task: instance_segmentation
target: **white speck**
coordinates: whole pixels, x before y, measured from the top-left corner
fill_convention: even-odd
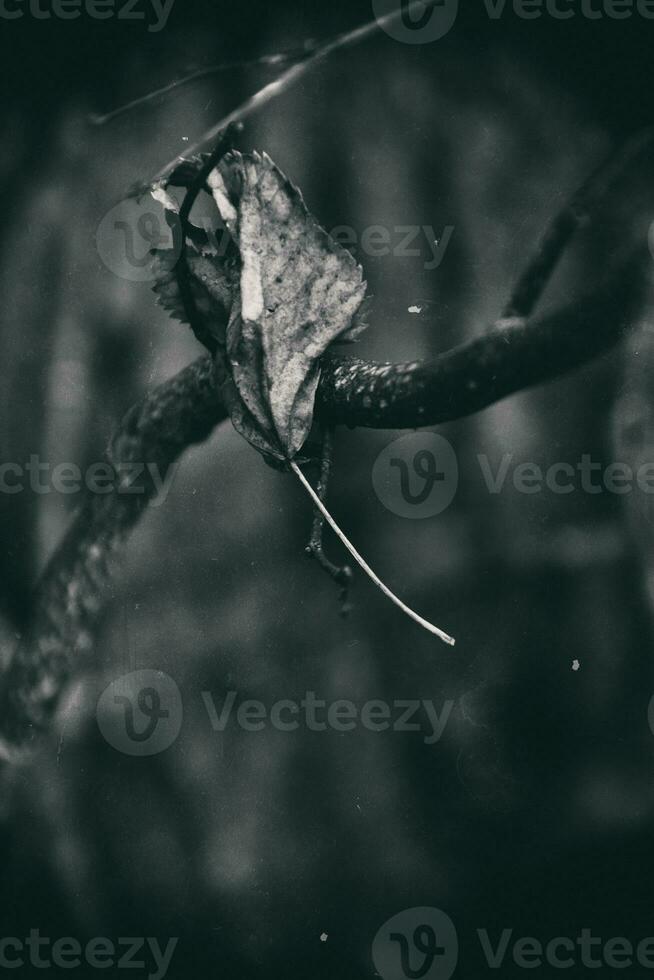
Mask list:
[[[575,659],[572,664],[572,670],[577,672],[580,668],[580,664],[579,660]]]
[[[320,941],[324,943],[325,942],[326,942],[328,938],[328,934],[324,932],[323,932],[320,937]]]
[[[419,314],[421,313],[423,308],[422,307],[417,305],[413,305],[408,308],[408,312],[411,314]]]
[[[182,136],[181,139],[186,142],[190,141],[189,140],[189,137],[187,136]]]
[[[175,200],[163,187],[159,181],[151,188],[150,193],[153,199],[162,204],[165,210],[175,213],[179,213],[179,206]]]

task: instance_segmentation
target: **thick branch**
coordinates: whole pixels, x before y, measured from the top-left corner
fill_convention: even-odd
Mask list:
[[[21,642],[0,690],[0,732],[8,745],[22,745],[47,724],[59,694],[80,655],[90,649],[92,628],[103,608],[109,576],[108,559],[137,521],[154,488],[145,484],[140,495],[120,493],[120,467],[131,462],[156,464],[163,474],[187,446],[204,440],[225,417],[219,377],[208,354],[160,387],[127,414],[107,454],[117,471],[116,485],[109,496],[89,496],[40,581],[32,629]],[[381,365],[333,355],[325,365],[317,399],[317,416],[325,422],[381,428],[415,427],[463,417],[515,392],[580,366],[615,344],[637,315],[644,276],[632,262],[630,272],[596,296],[553,315],[495,330],[430,362]]]
[[[129,411],[112,441],[107,457],[116,471],[112,493],[87,496],[65,538],[46,569],[37,588],[34,615],[29,632],[22,638],[0,687],[0,754],[9,757],[15,755],[14,748],[22,746],[47,725],[62,688],[83,654],[91,650],[93,630],[104,607],[110,578],[109,559],[138,520],[156,488],[150,479],[126,492],[125,481],[131,478],[130,464],[152,464],[162,476],[188,446],[203,441],[225,416],[213,364],[210,358],[204,356],[150,394],[143,402]]]
[[[6,757],[13,756],[47,725],[61,691],[81,654],[91,649],[92,633],[106,601],[110,556],[137,521],[154,488],[144,485],[140,495],[122,493],[121,464],[152,463],[163,474],[187,446],[204,439],[227,414],[223,406],[229,394],[229,378],[223,377],[209,356],[204,356],[129,412],[113,441],[108,456],[117,471],[113,491],[109,496],[89,496],[39,583],[32,627],[19,645],[0,687],[0,728]],[[572,370],[610,348],[637,317],[647,279],[642,254],[631,258],[602,290],[578,304],[539,320],[503,319],[488,333],[431,361],[405,364],[377,364],[332,355],[325,359],[316,404],[316,418],[324,423],[383,428],[417,427],[462,417],[485,407],[517,391]],[[577,209],[556,220],[520,281],[507,310],[527,311],[539,297],[576,222]]]
[[[546,381],[579,367],[613,346],[637,317],[648,281],[644,266],[645,254],[628,262],[616,278],[596,294],[553,314],[527,322],[519,320],[510,325],[497,327],[472,341],[429,361],[403,364],[383,364],[333,356],[325,361],[317,398],[317,417],[326,423],[379,428],[413,428],[452,420],[469,415],[515,392]]]

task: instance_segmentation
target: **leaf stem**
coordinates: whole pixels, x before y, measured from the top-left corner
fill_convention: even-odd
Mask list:
[[[381,591],[408,616],[429,632],[438,637],[452,647],[455,643],[454,638],[426,620],[409,607],[401,600],[383,583],[358,552],[337,524],[314,489],[301,471],[297,464],[291,460],[289,465],[309,495],[314,505],[321,513],[334,532],[361,568]]]

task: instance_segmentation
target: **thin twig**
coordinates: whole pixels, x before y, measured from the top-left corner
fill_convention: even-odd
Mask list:
[[[88,118],[90,125],[102,126],[119,117],[197,81],[221,73],[258,67],[279,67],[289,63],[297,63],[310,56],[323,42],[309,41],[302,47],[252,59],[228,61],[195,70],[183,77],[128,102],[105,114],[91,114]]]
[[[515,286],[511,297],[502,314],[502,320],[509,321],[515,318],[527,318],[532,314],[573,235],[588,218],[600,202],[604,202],[613,185],[625,174],[636,158],[654,144],[654,128],[647,128],[610,153],[578,190],[550,223],[529,262],[522,272]]]
[[[209,129],[197,142],[185,151],[184,157],[196,155],[223,130],[233,123],[243,121],[264,106],[287,91],[310,71],[319,65],[335,52],[345,50],[360,43],[378,31],[382,30],[418,9],[422,12],[439,4],[443,0],[414,0],[405,11],[402,4],[398,5],[397,11],[371,21],[350,31],[342,33],[315,50],[309,57],[285,71],[276,79],[265,86]],[[149,183],[153,184],[165,180],[175,168],[182,157],[178,155],[157,173]]]
[[[233,123],[217,134],[217,142],[212,152],[202,164],[187,190],[180,208],[179,216],[182,229],[186,228],[192,209],[199,194],[205,187],[208,176],[232,146],[234,137],[242,129],[238,123]]]
[[[198,314],[191,287],[186,248],[186,237],[191,211],[199,194],[205,187],[207,178],[212,171],[232,145],[232,140],[239,127],[234,123],[218,136],[217,144],[212,152],[201,165],[186,192],[180,208],[178,218],[181,230],[181,250],[174,272],[187,320],[196,337],[211,353],[215,353],[217,346],[215,339],[206,326],[202,318]]]
[[[329,560],[325,554],[323,545],[324,517],[319,509],[315,507],[310,540],[305,550],[308,555],[317,561],[319,565],[341,588],[340,598],[342,605],[342,614],[347,615],[351,608],[348,602],[348,594],[354,574],[348,565],[338,566]],[[319,476],[316,491],[320,500],[326,505],[333,455],[333,431],[332,427],[326,427],[323,434]]]

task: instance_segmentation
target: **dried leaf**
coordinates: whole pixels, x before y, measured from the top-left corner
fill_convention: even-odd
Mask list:
[[[190,275],[190,286],[197,311],[206,323],[211,325],[211,332],[215,337],[224,336],[231,308],[233,289],[233,280],[224,264],[216,262],[215,259],[201,254],[194,245],[187,242],[186,249],[186,260]],[[180,291],[177,270],[170,260],[170,252],[160,250],[154,253],[155,259],[153,266],[156,279],[153,289],[157,296],[162,307],[173,317],[184,323],[189,322]]]
[[[227,331],[227,355],[240,396],[260,426],[274,431],[285,457],[291,460],[302,446],[311,428],[316,388],[319,380],[319,361],[328,346],[351,329],[365,296],[366,286],[360,268],[350,253],[336,243],[309,213],[301,195],[266,155],[231,153],[207,179],[219,211],[238,248],[241,260],[240,299],[233,304]]]
[[[218,386],[235,428],[270,462],[288,464],[320,512],[364,571],[399,608],[430,632],[452,645],[455,640],[410,609],[379,579],[331,517],[320,498],[297,465],[296,456],[308,438],[312,424],[315,396],[320,374],[320,359],[331,344],[354,339],[366,327],[366,283],[354,258],[325,232],[308,212],[301,195],[267,156],[232,152],[207,176],[207,185],[238,254],[234,256],[212,246],[206,234],[187,223],[185,247],[181,268],[172,266],[170,253],[162,253],[156,290],[165,308],[182,320],[188,315],[181,297],[180,276],[186,276],[200,324],[193,327],[206,343],[216,339],[216,373]],[[163,185],[152,190],[171,215],[177,217],[177,204]]]
[[[206,179],[221,219],[231,238],[231,249],[216,251],[204,232],[189,224],[186,229],[185,269],[198,312],[218,346],[216,357],[223,359],[236,388],[230,411],[235,428],[259,450],[278,460],[290,460],[298,454],[311,429],[322,354],[334,342],[353,340],[365,329],[365,280],[354,257],[328,235],[307,210],[301,194],[266,155],[229,153]],[[167,268],[164,254],[155,290],[165,308],[179,319],[187,319],[178,284],[179,270]],[[155,188],[156,194],[169,200],[165,188]]]

